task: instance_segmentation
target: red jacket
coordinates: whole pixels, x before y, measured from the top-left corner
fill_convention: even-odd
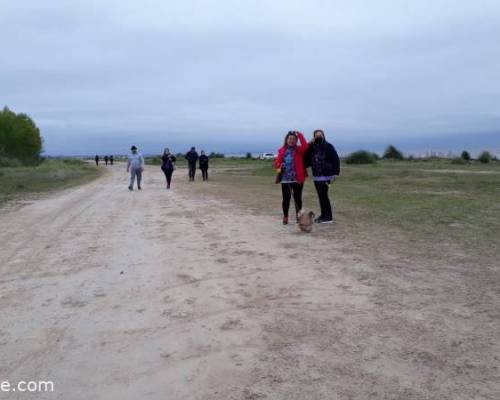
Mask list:
[[[303,184],[307,176],[308,176],[304,161],[304,157],[307,150],[309,146],[303,134],[299,132],[297,135],[300,143],[301,144],[296,146],[295,159],[295,163],[297,175],[297,179],[299,183]],[[275,168],[280,168],[284,161],[284,157],[286,153],[288,147],[286,144],[278,150],[278,154],[274,164]]]

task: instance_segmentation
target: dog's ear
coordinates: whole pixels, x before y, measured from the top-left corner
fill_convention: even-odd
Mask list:
[[[309,216],[310,218],[314,218],[315,216],[314,212],[310,211],[312,212],[309,212]]]

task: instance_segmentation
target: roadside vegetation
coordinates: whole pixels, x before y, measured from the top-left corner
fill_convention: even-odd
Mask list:
[[[93,179],[99,175],[99,171],[90,164],[80,160],[68,159],[47,160],[41,156],[43,140],[39,130],[34,121],[27,115],[23,113],[17,114],[5,106],[0,112],[0,206],[9,200],[29,198],[38,193],[45,192],[77,185]]]
[[[100,175],[100,171],[91,164],[84,161],[71,159],[59,159],[57,160],[44,160],[36,166],[18,166],[0,167],[0,206],[10,200],[17,200],[31,198],[35,196],[39,193],[44,193],[67,188],[91,181]]]

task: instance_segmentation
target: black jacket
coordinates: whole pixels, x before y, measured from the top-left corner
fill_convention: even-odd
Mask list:
[[[310,144],[305,156],[305,165],[312,168],[312,173],[314,177],[321,176],[332,176],[340,174],[340,160],[335,147],[326,141],[322,143],[317,143],[313,142]]]
[[[163,154],[162,157],[162,164],[161,169],[164,170],[173,170],[174,168],[174,163],[176,162],[176,158],[174,155],[170,154],[169,155]]]
[[[198,159],[198,153],[195,151],[192,150],[188,152],[185,157],[190,164],[195,164]]]
[[[202,169],[208,169],[208,165],[209,159],[207,155],[200,155],[199,160],[199,168]]]

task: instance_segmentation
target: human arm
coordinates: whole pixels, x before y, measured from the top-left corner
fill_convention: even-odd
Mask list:
[[[298,152],[299,152],[302,154],[303,154],[308,150],[309,146],[309,145],[303,134],[301,132],[297,132],[297,137],[300,143],[300,146],[297,146]]]
[[[280,170],[282,166],[284,157],[284,151],[281,149],[280,149],[274,162],[273,167],[278,170]]]
[[[330,144],[330,155],[332,162],[334,170],[334,175],[338,176],[339,174],[340,176],[340,159],[336,150],[334,146]]]

